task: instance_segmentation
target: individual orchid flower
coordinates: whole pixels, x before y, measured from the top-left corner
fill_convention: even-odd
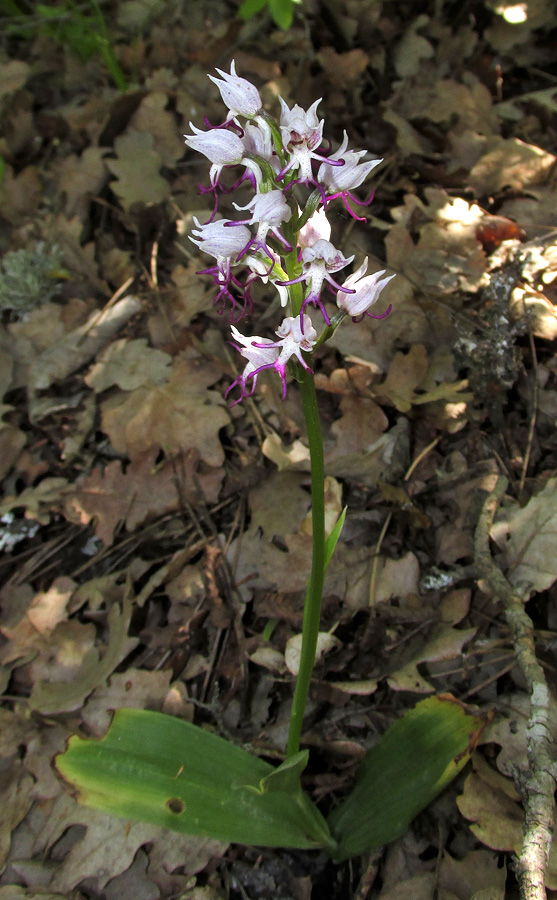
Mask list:
[[[250,246],[257,245],[272,259],[266,244],[267,235],[269,231],[273,234],[288,251],[292,250],[291,246],[279,231],[279,226],[283,223],[289,221],[292,215],[291,209],[280,190],[272,190],[265,193],[257,193],[247,205],[243,206],[234,203],[235,208],[239,210],[250,210],[252,214],[250,219],[243,220],[243,224],[249,225],[254,224],[258,225],[257,233]]]
[[[358,218],[347,204],[347,197],[361,205],[366,205],[372,201],[373,193],[368,201],[361,202],[351,192],[360,186],[374,168],[381,163],[383,159],[374,159],[367,162],[360,162],[361,157],[366,155],[366,151],[347,150],[348,138],[346,131],[344,131],[343,141],[340,147],[328,157],[327,163],[323,163],[319,169],[317,177],[319,183],[327,189],[329,201],[341,196],[347,210],[353,218]],[[331,166],[333,161],[343,162],[343,165]]]
[[[381,278],[387,270],[381,270],[365,277],[368,265],[367,256],[359,268],[344,281],[343,289],[350,288],[354,293],[347,293],[341,290],[337,294],[337,306],[352,317],[353,321],[359,321],[365,316],[376,319],[383,319],[391,312],[391,304],[384,313],[377,315],[368,312],[369,307],[375,303],[383,289],[396,275]]]
[[[222,98],[229,111],[227,121],[234,119],[239,115],[249,119],[254,118],[260,111],[262,107],[262,102],[259,92],[256,87],[247,80],[236,75],[235,62],[232,59],[230,74],[216,68],[222,80],[212,75],[207,76],[218,86]]]
[[[289,161],[279,174],[280,179],[289,171],[299,169],[299,181],[306,183],[312,181],[313,177],[311,162],[314,159],[323,161],[327,158],[315,152],[322,142],[324,120],[319,120],[316,111],[321,99],[314,102],[306,112],[297,103],[291,110],[283,99],[279,97],[282,110],[280,120],[280,129],[282,136],[283,146],[289,157]]]
[[[280,350],[273,346],[264,348],[264,338],[256,336],[249,338],[241,334],[233,324],[230,329],[235,342],[234,347],[247,359],[247,363],[242,372],[228,388],[225,393],[225,398],[238,385],[241,390],[240,397],[230,405],[234,406],[245,398],[252,395],[256,387],[258,374],[262,370],[273,366],[278,359]],[[248,379],[252,380],[248,386]]]
[[[212,164],[210,172],[210,179],[212,188],[216,185],[224,166],[241,164],[244,157],[245,149],[241,137],[229,130],[212,129],[205,132],[195,126],[190,122],[190,127],[194,133],[193,135],[184,135],[186,145],[207,157]]]
[[[258,375],[264,370],[273,369],[279,374],[282,384],[282,399],[286,398],[286,365],[293,356],[308,371],[312,371],[301,353],[311,351],[317,338],[317,334],[308,315],[304,315],[302,325],[299,317],[286,317],[276,331],[279,341],[267,342],[258,336],[248,338],[243,335],[232,325],[232,335],[238,343],[237,349],[248,361],[243,371],[227,390],[226,395],[238,384],[242,391],[240,398],[235,401],[234,405],[253,393]],[[254,382],[248,390],[247,384],[249,378]]]
[[[228,299],[232,305],[233,316],[237,300],[230,291],[231,284],[243,291],[244,286],[232,275],[231,266],[236,263],[252,240],[252,235],[248,228],[241,224],[232,228],[227,226],[231,220],[223,219],[203,225],[194,216],[194,222],[197,227],[193,229],[189,239],[204,252],[216,258],[217,264],[198,273],[212,275],[219,291],[213,305]]]
[[[331,323],[320,296],[323,282],[327,281],[332,287],[340,291],[350,291],[351,289],[342,287],[332,278],[332,274],[342,269],[354,259],[353,255],[347,258],[330,242],[324,239],[319,239],[312,245],[303,249],[301,257],[303,271],[301,275],[295,278],[281,283],[286,286],[305,281],[309,289],[302,305],[300,313],[301,318],[307,305],[311,303],[319,307],[327,325]]]
[[[195,126],[190,122],[190,127],[195,134],[184,136],[186,145],[206,156],[212,164],[210,171],[210,189],[215,190],[218,184],[222,170],[225,166],[238,165],[243,165],[252,172],[256,184],[262,180],[262,172],[256,161],[245,155],[246,151],[243,141],[237,134],[230,130],[214,128],[205,132]]]
[[[310,317],[306,314],[301,317],[286,317],[276,331],[279,340],[269,343],[253,343],[256,348],[268,350],[275,349],[280,351],[277,359],[272,363],[268,363],[259,367],[255,374],[264,369],[273,368],[280,376],[282,383],[282,400],[286,398],[286,366],[289,360],[294,356],[306,371],[312,371],[301,353],[311,351],[317,339],[317,332],[312,326]]]

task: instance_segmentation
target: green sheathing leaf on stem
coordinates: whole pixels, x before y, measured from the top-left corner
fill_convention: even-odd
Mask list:
[[[147,822],[187,834],[250,845],[336,849],[326,822],[301,788],[299,775],[307,760],[307,752],[277,769],[232,743],[180,719],[160,713],[136,709],[121,709],[116,712],[109,730],[102,740],[85,740],[75,736],[70,739],[68,749],[56,758],[57,770],[73,789],[80,803],[124,818]]]
[[[448,693],[424,699],[390,727],[380,740],[366,755],[355,787],[342,804],[333,811],[328,820],[333,835],[339,843],[339,849],[334,858],[341,861],[384,845],[404,834],[411,820],[435,798],[466,764],[490,716],[467,708]]]

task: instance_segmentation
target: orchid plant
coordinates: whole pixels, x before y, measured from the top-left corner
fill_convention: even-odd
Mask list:
[[[209,186],[200,190],[211,192],[216,200],[210,220],[202,225],[197,221],[191,239],[202,251],[215,258],[216,264],[201,271],[213,277],[217,291],[214,302],[221,313],[228,308],[233,323],[253,313],[252,286],[259,279],[276,287],[285,316],[276,329],[276,340],[242,334],[234,323],[231,328],[234,345],[246,362],[241,372],[226,392],[234,405],[254,393],[260,372],[273,369],[280,377],[283,400],[287,391],[287,368],[299,384],[308,436],[312,477],[313,560],[306,601],[300,668],[294,696],[287,753],[297,753],[318,639],[322,594],[326,565],[341,527],[332,532],[332,543],[327,550],[325,529],[323,443],[312,368],[313,354],[348,316],[357,322],[367,316],[380,319],[388,315],[392,307],[377,315],[370,311],[393,276],[386,276],[385,269],[366,276],[368,259],[341,285],[335,278],[355,260],[353,255],[347,257],[330,240],[332,230],[326,214],[332,200],[341,200],[350,216],[361,221],[352,206],[361,203],[353,193],[382,160],[365,160],[366,150],[349,150],[347,133],[336,152],[325,149],[323,136],[324,120],[318,117],[319,99],[306,111],[279,98],[281,113],[278,122],[264,109],[259,92],[253,84],[236,74],[234,61],[229,74],[217,68],[220,78],[209,76],[217,86],[228,111],[224,124],[202,131],[190,123],[192,134],[186,136],[186,144],[211,161]],[[220,190],[232,191],[221,183],[224,170],[235,165],[243,170],[234,188],[249,182],[254,193],[249,203],[234,208],[251,214],[238,220],[216,219]],[[337,313],[331,318],[326,308],[326,289],[336,298]],[[308,311],[313,307],[320,316],[321,332],[319,336]],[[373,194],[363,203],[370,204]]]
[[[132,709],[118,710],[106,738],[96,742],[73,737],[66,752],[57,758],[56,767],[84,803],[127,818],[137,818],[190,834],[249,844],[326,849],[338,861],[386,843],[404,832],[409,822],[465,764],[483,728],[484,720],[449,695],[428,698],[400,719],[368,753],[356,788],[326,819],[301,788],[300,776],[308,761],[308,750],[299,750],[304,716],[316,654],[325,574],[344,522],[345,510],[328,536],[325,530],[323,443],[313,371],[313,356],[345,319],[385,318],[391,307],[378,314],[370,312],[393,277],[382,270],[368,274],[368,258],[340,283],[340,274],[355,260],[333,245],[327,214],[331,202],[340,200],[350,216],[362,222],[353,206],[371,203],[372,195],[363,203],[353,194],[382,160],[366,158],[366,150],[349,150],[347,134],[334,153],[323,141],[324,122],[318,115],[319,99],[306,111],[279,98],[281,110],[278,122],[264,109],[258,89],[236,73],[234,61],[230,71],[209,77],[217,86],[228,111],[224,123],[203,130],[192,125],[185,144],[205,156],[211,164],[209,184],[200,190],[214,197],[213,211],[207,223],[196,222],[190,239],[215,262],[199,273],[213,277],[217,310],[229,315],[233,345],[243,359],[243,368],[225,392],[232,406],[254,395],[261,372],[274,371],[280,379],[282,399],[286,397],[290,374],[298,384],[305,418],[310,453],[313,551],[304,612],[300,664],[293,698],[285,760],[277,768],[220,737],[194,725],[159,713]],[[257,281],[278,292],[282,318],[275,330],[276,340],[257,334],[246,336],[236,325],[254,312],[252,288]],[[247,203],[233,205],[241,215],[237,219],[217,218],[219,195],[247,185],[254,194]],[[223,172],[237,166],[241,173],[232,188],[223,183]],[[336,313],[329,313],[328,300],[336,301]]]

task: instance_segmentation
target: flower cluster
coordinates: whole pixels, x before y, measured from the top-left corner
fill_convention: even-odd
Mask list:
[[[365,160],[366,150],[349,150],[347,133],[334,153],[323,142],[324,120],[318,117],[319,99],[306,111],[296,104],[292,108],[280,97],[281,114],[278,123],[263,108],[258,88],[236,74],[234,60],[229,73],[216,69],[221,77],[209,76],[218,87],[229,114],[221,125],[199,129],[190,123],[192,134],[186,136],[186,145],[204,155],[211,163],[209,187],[200,190],[213,192],[216,206],[208,222],[201,225],[196,218],[191,240],[216,263],[198,273],[212,275],[217,291],[214,304],[231,310],[231,321],[237,321],[252,311],[251,285],[257,280],[274,285],[288,314],[276,330],[278,340],[270,341],[258,335],[246,337],[232,324],[233,343],[247,363],[226,394],[239,387],[239,396],[232,405],[254,393],[260,371],[273,368],[281,378],[283,399],[286,395],[286,365],[311,371],[308,360],[314,347],[328,339],[346,315],[359,322],[363,317],[384,318],[392,309],[377,316],[368,311],[393,276],[385,276],[385,269],[366,276],[368,259],[341,284],[335,279],[355,258],[345,255],[330,242],[331,230],[326,214],[328,203],[340,197],[351,217],[359,219],[349,202],[367,205],[372,200],[360,201],[353,194],[382,159]],[[228,193],[247,180],[255,193],[247,205],[232,205],[246,216],[236,219],[216,218],[219,191]],[[240,177],[231,189],[221,182],[223,169],[241,167]],[[319,338],[306,309],[311,305],[320,311],[325,327]],[[325,307],[324,290],[332,290],[339,312],[331,319]],[[301,198],[299,184],[312,189],[304,202]],[[243,305],[238,312],[239,297]]]

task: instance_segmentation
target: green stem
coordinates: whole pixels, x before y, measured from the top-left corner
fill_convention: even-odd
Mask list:
[[[304,609],[300,664],[293,699],[286,756],[292,756],[299,751],[305,709],[309,692],[318,639],[325,570],[325,534],[324,459],[322,433],[313,373],[300,368],[299,385],[307,431],[310,454],[313,544],[312,565]],[[299,315],[303,299],[303,290],[300,284],[290,286],[290,297],[293,316]],[[285,267],[290,280],[299,270],[296,249],[285,257]],[[286,235],[295,248],[297,235]],[[311,356],[307,355],[307,361],[311,366]]]
[[[287,750],[287,757],[298,752],[302,730],[304,714],[309,691],[317,646],[325,571],[325,513],[324,490],[324,459],[322,435],[313,374],[304,370],[299,384],[307,430],[310,453],[313,543],[312,568],[306,598],[304,611],[300,665],[292,705]]]

